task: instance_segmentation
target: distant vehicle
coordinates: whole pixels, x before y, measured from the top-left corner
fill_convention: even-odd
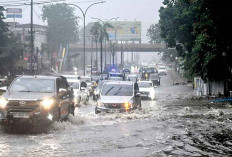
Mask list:
[[[140,73],[142,74],[141,79],[144,80],[149,80],[150,74],[152,74],[156,72],[156,71],[155,67],[143,67],[142,69],[141,67]]]
[[[93,67],[92,70],[92,74],[95,75],[99,75],[101,73],[99,69],[95,67]]]
[[[108,79],[110,80],[125,80],[125,75],[121,73],[115,73],[112,72],[108,73]],[[119,78],[120,78],[121,79],[119,79]]]
[[[102,79],[102,76],[98,75],[92,75],[91,77],[91,81],[98,81]]]
[[[158,74],[161,75],[167,75],[167,70],[165,66],[159,66],[158,69]]]
[[[72,89],[73,87],[74,101],[76,107],[79,106],[80,106],[80,102],[83,102],[81,103],[86,104],[89,100],[89,92],[87,88],[87,84],[83,81],[80,81],[79,79],[79,81],[72,84],[71,85]]]
[[[127,78],[128,81],[137,82],[138,80],[138,76],[136,75],[128,75]]]
[[[100,93],[100,97],[97,103],[97,105],[95,109],[95,113],[97,114],[101,112],[122,112],[129,111],[135,109],[141,108],[141,101],[138,84],[130,81],[115,81],[111,82],[112,81],[105,83],[102,88]]]
[[[150,75],[149,79],[152,81],[153,85],[160,85],[160,78],[161,78],[158,73],[154,73]]]
[[[0,118],[3,125],[8,125],[20,122],[20,121],[25,122],[25,121],[34,123],[41,122],[45,122],[43,121],[49,122],[58,121],[66,118],[70,114],[74,114],[75,107],[74,106],[73,96],[73,92],[68,83],[65,77],[55,76],[20,76],[15,79],[0,99]]]
[[[69,84],[74,82],[78,81],[79,75],[61,75],[66,78],[66,79]]]
[[[91,85],[92,85],[91,77],[89,76],[80,76],[80,80],[83,81],[85,81],[87,84],[87,88],[90,94],[91,96],[92,94],[92,89]]]
[[[141,97],[144,98],[151,98],[149,99],[154,100],[155,98],[155,91],[152,81],[140,81],[138,82],[139,90],[140,94],[141,92]]]
[[[108,80],[100,80],[98,83],[98,84],[94,91],[93,96],[93,100],[97,100],[100,96],[100,92],[102,88],[102,87],[104,84],[105,83],[110,81]]]
[[[7,88],[5,85],[4,87],[0,87],[0,96],[4,94],[6,92]]]
[[[129,68],[124,68],[123,71],[125,73],[130,73],[131,72]]]

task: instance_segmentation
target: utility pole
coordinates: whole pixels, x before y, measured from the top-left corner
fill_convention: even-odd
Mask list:
[[[33,0],[31,0],[31,33],[30,31],[31,35],[31,49],[30,62],[30,66],[31,74],[33,70],[32,67],[32,57],[34,50],[34,43],[33,28]]]
[[[122,39],[121,42],[121,67],[123,68],[124,67],[123,64],[123,52]]]

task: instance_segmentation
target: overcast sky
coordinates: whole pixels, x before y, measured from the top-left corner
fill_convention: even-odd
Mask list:
[[[141,21],[142,23],[142,40],[143,42],[147,42],[146,32],[150,25],[154,23],[158,23],[159,19],[159,14],[158,10],[163,4],[162,5],[163,0],[105,0],[106,2],[102,4],[98,4],[91,7],[88,11],[86,17],[86,23],[93,21],[97,21],[90,18],[92,17],[99,18],[103,20],[108,19],[119,17],[119,21],[129,20],[134,20]],[[42,5],[35,5],[34,8],[34,23],[37,24],[46,25],[46,22],[43,22],[41,17],[42,13]],[[97,1],[98,0],[65,0],[66,3],[73,3],[79,6],[84,10],[91,4]],[[23,14],[23,18],[21,19],[16,19],[16,22],[23,23],[30,23],[30,6],[22,6]],[[81,17],[82,17],[82,15],[78,9],[76,9],[76,14]],[[52,1],[50,0],[34,0],[34,2],[45,1]],[[12,0],[0,0],[0,2],[4,2],[9,1],[7,2],[14,1]],[[83,24],[83,22],[84,21],[80,20],[79,24],[82,28]],[[7,21],[13,21],[13,19],[7,19]],[[15,1],[21,1],[19,0],[14,0]],[[27,1],[27,0],[20,0],[23,1]],[[28,2],[30,2],[30,0],[28,0]]]

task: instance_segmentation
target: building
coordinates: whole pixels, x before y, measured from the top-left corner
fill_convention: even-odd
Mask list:
[[[31,42],[31,24],[20,24],[16,22],[7,22],[9,30],[14,33],[14,35],[18,37],[22,42],[23,43],[29,45]],[[42,47],[42,45],[43,45],[47,43],[47,26],[40,25],[36,24],[33,24],[34,38],[34,47],[36,48],[38,47],[40,51]]]

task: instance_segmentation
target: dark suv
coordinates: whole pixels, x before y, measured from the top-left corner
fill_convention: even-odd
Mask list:
[[[70,87],[65,77],[59,76],[20,76],[15,79],[11,84],[5,93],[0,98],[0,119],[3,125],[12,124],[21,120],[26,120],[36,122],[40,122],[44,120],[48,122],[57,121],[61,120],[67,117],[70,113],[74,115],[74,110],[73,91]]]

